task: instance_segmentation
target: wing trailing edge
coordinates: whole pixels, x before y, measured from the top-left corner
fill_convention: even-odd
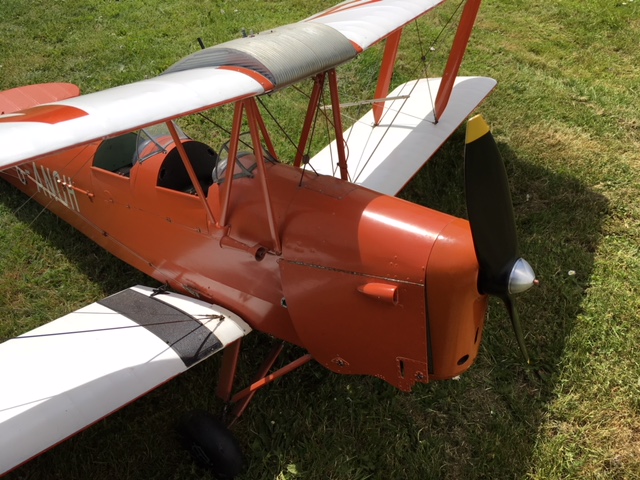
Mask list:
[[[174,293],[165,293],[154,296],[152,288],[137,286],[118,293],[24,334],[0,344],[0,383],[3,389],[0,402],[0,476],[152,390],[250,332],[251,328],[239,317],[226,309]]]
[[[441,4],[445,0],[348,0],[329,9],[306,19],[305,22],[320,23],[331,27],[340,32],[361,51],[366,49],[385,38],[393,32]]]

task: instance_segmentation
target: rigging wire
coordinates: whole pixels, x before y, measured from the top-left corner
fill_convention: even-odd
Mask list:
[[[456,17],[464,1],[465,0],[461,0],[457,5],[455,9],[449,17],[432,42],[429,48],[429,51],[434,52],[439,41],[444,32],[448,29],[454,17]],[[420,33],[418,18],[415,18],[414,22],[418,39],[418,43],[421,53],[421,60],[423,67],[425,78],[429,78],[427,58],[427,54],[426,54]],[[428,91],[430,99],[432,111],[435,111],[435,107],[432,90],[429,83],[427,83]]]
[[[332,119],[328,116],[327,111],[323,108],[318,108],[316,114],[316,120],[320,111],[322,111],[322,115],[325,120],[324,122],[326,138],[331,138],[329,126],[335,127]],[[334,173],[337,171],[334,157],[333,153],[333,149],[329,148],[329,152],[331,161],[332,170]],[[321,98],[321,103],[324,107],[326,104],[325,91],[323,88]]]
[[[230,138],[232,134],[232,132],[201,112],[198,112],[198,115],[210,123],[215,127],[224,133]],[[238,140],[242,145],[252,150],[252,145],[243,140],[243,136],[241,133]]]
[[[294,141],[293,141],[288,133],[272,113],[269,108],[264,102],[261,97],[257,97],[257,99],[260,104],[269,116],[279,129],[284,135],[288,141],[298,153],[298,147]]]
[[[321,99],[323,104],[324,102],[323,98],[324,94],[324,85],[321,92],[322,98],[318,100],[318,105],[315,110],[315,116],[311,128],[311,133],[307,141],[307,150],[305,154],[303,154],[303,166],[300,179],[299,186],[301,186],[304,177],[306,173],[307,166],[309,166],[318,177],[319,175],[315,168],[311,164],[309,160],[310,159],[311,145],[313,141],[315,134],[318,117],[320,108],[319,105]],[[311,102],[311,96],[307,95],[307,96]]]
[[[388,122],[386,127],[377,143],[373,148],[369,156],[364,162],[363,167],[358,170],[362,173],[372,158],[385,137],[390,130],[391,126],[410,97],[413,93],[418,84],[418,81],[414,81],[406,98],[402,100],[401,106],[396,110],[391,122]],[[465,0],[461,0],[457,5],[455,9],[449,17],[432,42],[429,51],[434,53],[436,46],[440,40],[443,34],[450,26],[453,19],[457,14]],[[419,30],[418,18],[415,22],[421,54],[421,60],[424,71],[425,77],[428,78],[428,72],[427,53],[424,47],[424,43]],[[427,86],[431,103],[431,110],[435,111],[433,96],[430,83],[427,80]],[[433,121],[429,120],[432,123],[437,123],[435,117]],[[387,111],[391,111],[390,107],[387,107]],[[357,181],[358,177],[352,180]]]
[[[69,331],[30,335],[26,334],[6,339],[1,339],[0,342],[12,340],[24,340],[38,338],[54,337],[58,336],[80,334],[113,331],[124,330],[136,328],[147,328],[151,326],[169,325],[174,324],[191,323],[196,322],[197,324],[191,333],[201,327],[206,325],[212,321],[216,320],[223,321],[226,317],[223,315],[210,314],[212,315],[200,315],[187,319],[153,322],[144,324],[126,325],[115,327],[98,328],[92,329]],[[100,315],[115,315],[116,312],[77,312],[71,312],[75,314]],[[203,317],[201,321],[198,317]]]

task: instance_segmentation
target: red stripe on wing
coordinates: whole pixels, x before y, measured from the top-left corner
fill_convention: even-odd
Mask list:
[[[0,119],[0,123],[31,122],[55,124],[74,119],[88,115],[88,113],[78,108],[65,105],[43,105],[30,108],[22,111],[16,115],[11,115]]]

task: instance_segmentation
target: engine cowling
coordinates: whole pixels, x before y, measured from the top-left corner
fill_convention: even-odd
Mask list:
[[[285,299],[295,329],[302,343],[316,360],[337,373],[374,375],[404,390],[410,390],[415,383],[456,376],[468,368],[477,355],[486,308],[486,297],[477,292],[478,264],[475,255],[468,222],[449,215],[326,177],[306,181],[289,208],[280,264]]]

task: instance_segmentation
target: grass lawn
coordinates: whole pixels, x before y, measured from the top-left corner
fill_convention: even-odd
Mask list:
[[[260,392],[234,430],[246,452],[249,468],[243,479],[363,480],[368,479],[640,479],[640,100],[640,0],[485,0],[461,73],[496,77],[499,87],[479,109],[492,126],[510,178],[522,253],[535,269],[542,285],[517,299],[533,367],[523,366],[508,318],[499,302],[492,302],[479,359],[459,380],[417,386],[411,394],[402,393],[374,378],[336,376],[313,362]],[[64,81],[75,83],[86,93],[157,75],[181,57],[198,49],[197,36],[210,46],[240,36],[242,29],[258,31],[299,20],[333,4],[332,0],[232,0],[194,1],[65,0],[61,2],[4,0],[0,4],[0,90],[33,83]],[[0,339],[9,338],[127,286],[150,282],[4,183],[0,185]],[[220,409],[213,395],[220,358],[213,358],[11,474],[11,479],[160,479],[209,478],[179,447],[172,428],[178,413],[195,408]],[[462,169],[463,132],[458,132],[401,194],[409,200],[465,217]],[[457,4],[449,3],[405,33],[395,83],[422,75],[420,40],[427,40],[426,49]],[[345,99],[369,98],[379,51],[371,51],[340,71]],[[271,342],[255,334],[247,339],[246,370],[260,362]],[[439,76],[450,35],[445,35],[429,55],[429,75]],[[280,112],[289,112],[285,126],[296,131],[300,123],[287,97]],[[195,121],[183,125],[199,133],[201,126]]]

